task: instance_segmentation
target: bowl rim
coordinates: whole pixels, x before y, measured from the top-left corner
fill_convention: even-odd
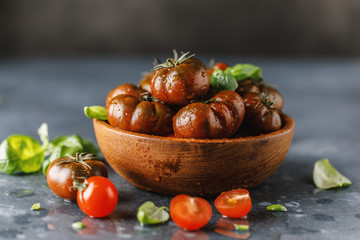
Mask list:
[[[151,139],[157,141],[183,142],[186,143],[210,143],[214,144],[243,142],[256,141],[267,139],[280,136],[288,133],[294,130],[295,124],[294,120],[289,116],[285,114],[282,114],[282,119],[284,123],[281,129],[270,133],[261,134],[254,136],[239,137],[235,138],[211,139],[203,139],[183,138],[179,138],[167,136],[162,136],[152,135],[141,133],[133,132],[116,127],[112,126],[106,121],[97,119],[93,119],[94,126],[98,125],[112,132],[119,133],[126,136],[136,137],[140,139],[145,139],[149,140]]]

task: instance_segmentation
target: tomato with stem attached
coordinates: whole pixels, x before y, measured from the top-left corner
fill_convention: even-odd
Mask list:
[[[87,215],[92,217],[99,218],[104,217],[110,214],[115,208],[117,204],[118,198],[118,193],[114,184],[107,178],[99,176],[95,176],[87,179],[83,183],[79,183],[78,187],[77,197],[77,201],[78,205],[83,212]],[[76,182],[76,179],[73,180]]]
[[[245,216],[250,212],[252,204],[251,199],[249,193],[246,189],[236,189],[225,192],[224,192],[216,198],[214,204],[218,211],[223,215],[232,218],[240,218]]]
[[[192,197],[188,195],[182,194],[176,196],[171,200],[169,209],[172,220],[180,227],[187,230],[195,230],[199,229],[204,226],[208,223],[212,215],[212,209],[208,201],[202,198],[198,197]]]

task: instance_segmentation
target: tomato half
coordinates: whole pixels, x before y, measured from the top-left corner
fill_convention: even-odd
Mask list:
[[[245,216],[250,212],[252,204],[251,199],[249,193],[246,189],[236,189],[230,191],[224,192],[219,196],[216,198],[214,204],[218,211],[223,215],[232,218],[239,218]]]
[[[180,227],[187,230],[195,230],[199,229],[204,226],[208,223],[211,217],[212,213],[212,209],[208,201],[202,198],[197,197],[193,197],[183,194],[175,196],[171,201],[169,210],[172,220]]]
[[[87,179],[87,187],[83,190],[78,190],[77,195],[77,201],[78,205],[83,212],[89,216],[93,217],[98,218],[104,217],[110,214],[115,208],[117,204],[118,198],[118,194],[116,188],[112,182],[108,179],[100,176],[95,176]]]

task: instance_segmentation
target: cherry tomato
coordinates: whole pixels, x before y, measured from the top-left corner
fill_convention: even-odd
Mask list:
[[[172,119],[174,114],[172,109],[160,101],[153,101],[148,94],[146,99],[144,94],[141,100],[131,95],[118,95],[109,102],[107,113],[108,121],[110,125],[126,130],[142,133],[157,135],[167,135],[172,133]]]
[[[108,177],[108,173],[107,168],[104,163],[100,161],[95,159],[89,155],[80,154],[75,156],[70,156],[57,159],[51,162],[48,169],[47,174],[47,181],[50,188],[55,194],[64,199],[72,201],[76,200],[76,191],[73,187],[73,177],[81,179],[82,178],[88,178],[94,176],[99,176]]]
[[[175,196],[171,201],[169,210],[172,220],[180,227],[187,230],[195,230],[199,229],[204,226],[208,223],[211,217],[212,213],[212,209],[208,201],[202,198],[197,197],[193,197],[183,194]]]
[[[237,189],[229,191],[223,193],[215,199],[215,200],[214,204],[217,209],[222,215],[232,218],[240,218],[247,215],[250,212],[252,204],[250,196],[248,191],[244,189]]]
[[[282,110],[284,103],[283,98],[279,91],[272,87],[266,84],[263,80],[259,80],[257,81],[249,79],[245,79],[245,80],[238,81],[238,88],[235,90],[243,97],[246,93],[251,92],[258,93],[267,96],[269,101],[273,102],[273,107]]]
[[[99,218],[104,217],[110,214],[115,208],[117,204],[118,198],[118,193],[115,186],[109,179],[99,176],[95,176],[87,179],[86,183],[86,188],[82,190],[78,190],[77,195],[77,201],[78,205],[83,212],[87,215],[92,217]]]
[[[139,99],[140,101],[141,97],[141,94],[145,93],[146,91],[138,87],[133,84],[122,84],[111,90],[108,94],[106,98],[106,108],[107,108],[110,101],[110,100],[116,96],[123,94],[131,95]]]
[[[244,121],[244,126],[247,126],[256,132],[263,133],[267,133],[275,131],[280,129],[282,125],[281,114],[280,110],[273,107],[273,104],[266,95],[261,94],[257,93],[250,92],[245,94],[243,98],[245,105],[246,113]]]
[[[229,67],[230,67],[227,63],[219,62],[215,64],[209,69],[209,71],[208,72],[210,77],[212,75],[213,71],[220,69],[221,70],[225,70]]]
[[[159,66],[154,75],[151,81],[151,91],[154,96],[167,104],[174,105],[179,105],[183,106],[189,104],[191,101],[203,96],[208,92],[210,85],[210,79],[208,74],[208,70],[205,64],[196,58],[185,58],[186,53],[178,59],[169,59],[166,63],[158,65]]]
[[[245,105],[240,95],[233,91],[227,90],[223,90],[214,95],[211,99],[204,103],[193,103],[186,106],[179,111],[173,118],[173,126],[175,137],[190,138],[194,138],[198,139],[209,138],[213,139],[220,138],[229,138],[238,130],[243,120],[245,113]]]

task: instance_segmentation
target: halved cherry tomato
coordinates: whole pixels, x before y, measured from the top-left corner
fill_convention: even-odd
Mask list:
[[[195,230],[199,229],[204,226],[208,223],[211,217],[212,213],[212,209],[208,201],[202,198],[197,197],[193,197],[183,194],[175,196],[171,201],[169,210],[172,220],[180,227],[187,230]]]
[[[77,201],[78,205],[83,212],[89,216],[93,217],[98,218],[104,217],[110,214],[115,208],[117,204],[118,198],[118,193],[113,183],[108,179],[104,177],[98,176],[88,178],[85,182],[86,188],[82,190],[78,190],[77,195]]]
[[[219,196],[216,198],[214,204],[218,211],[223,215],[232,218],[239,218],[247,215],[251,209],[252,204],[251,199],[249,193],[246,189],[236,189],[230,191],[224,192]]]

